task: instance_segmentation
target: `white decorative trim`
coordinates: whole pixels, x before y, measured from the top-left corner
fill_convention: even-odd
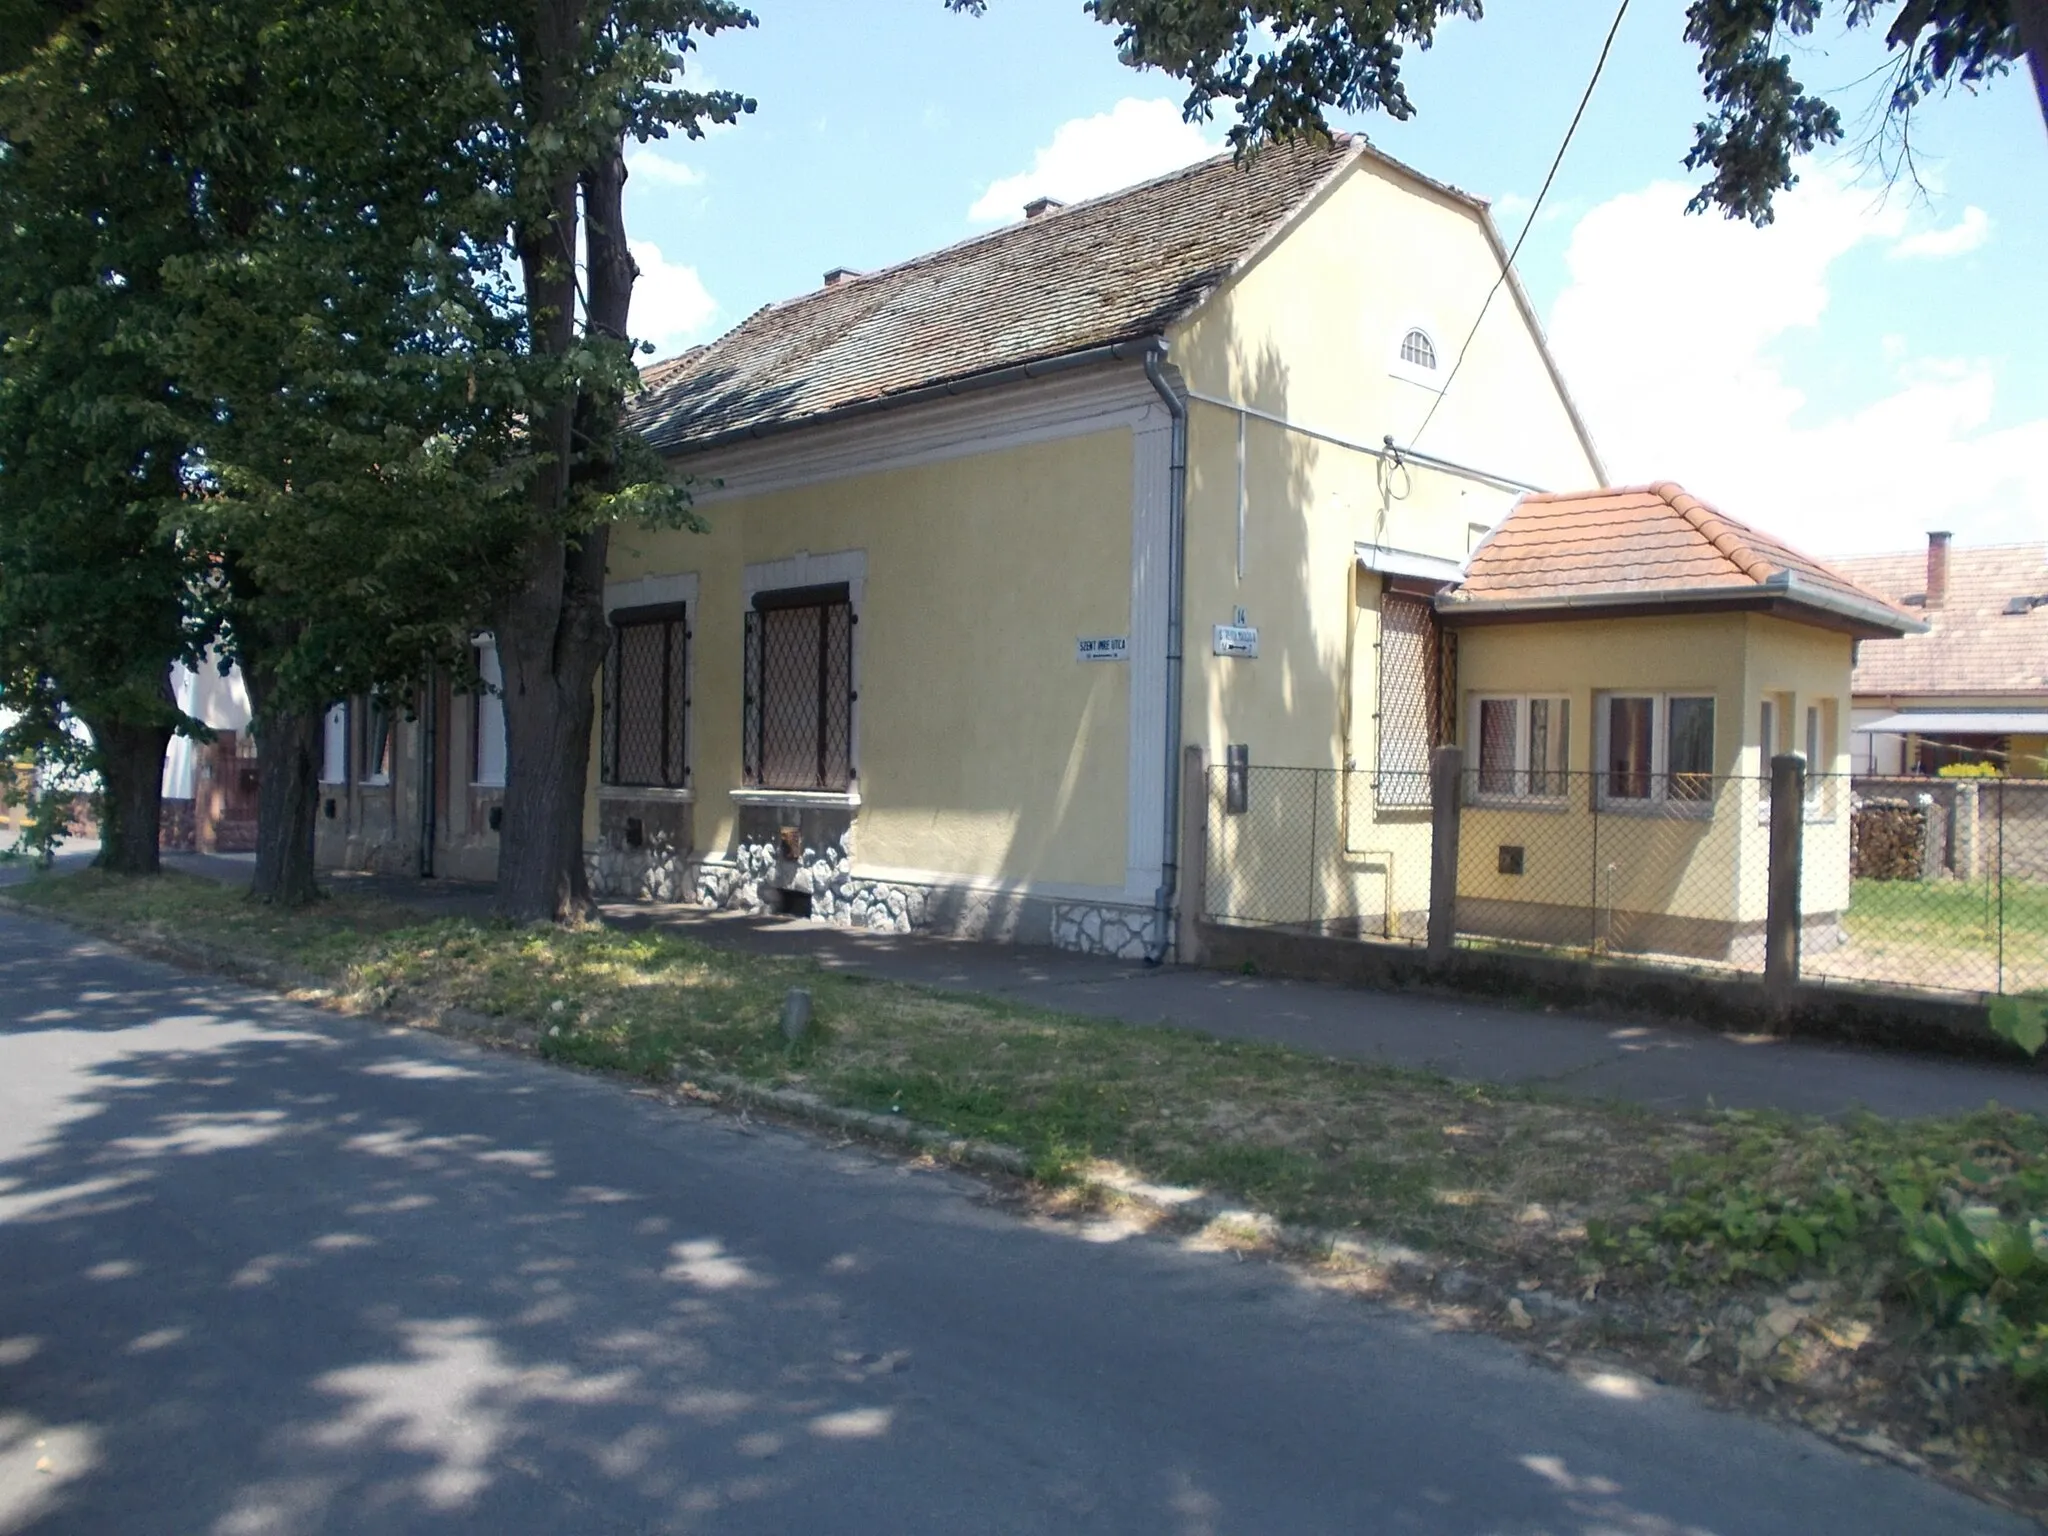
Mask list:
[[[747,787],[730,789],[728,793],[733,802],[743,805],[836,808],[858,809],[862,802],[858,791],[796,791]]]
[[[842,582],[848,583],[856,612],[861,601],[866,565],[864,550],[856,549],[816,555],[801,549],[788,558],[746,565],[743,570],[742,607],[750,607],[754,597],[762,592]]]
[[[1171,423],[1162,409],[1157,425],[1133,431],[1133,472],[1130,622],[1130,685],[1127,775],[1127,844],[1124,900],[1150,902],[1160,883],[1163,861],[1166,700],[1166,642],[1171,526]]]
[[[1114,886],[970,876],[957,873],[875,864],[855,858],[851,866],[854,877],[886,883],[924,886],[942,890],[1109,904],[1125,904],[1125,892]],[[1143,905],[1149,904],[1154,893],[1148,889]]]
[[[653,786],[600,785],[597,792],[599,800],[660,802],[682,804],[692,804],[696,797],[694,789]]]
[[[1110,365],[1105,368],[807,429],[671,460],[671,472],[692,482],[693,501],[701,505],[876,472],[911,467],[1165,419],[1163,407],[1137,365]]]
[[[679,603],[695,607],[699,592],[699,575],[693,572],[664,576],[651,576],[623,582],[606,582],[604,604],[607,616],[621,609]]]

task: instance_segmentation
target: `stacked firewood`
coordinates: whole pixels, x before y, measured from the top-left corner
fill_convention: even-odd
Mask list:
[[[1855,807],[1852,822],[1852,872],[1855,878],[1881,880],[1916,880],[1922,878],[1929,823],[1929,809],[1908,802],[1893,800],[1864,800]]]

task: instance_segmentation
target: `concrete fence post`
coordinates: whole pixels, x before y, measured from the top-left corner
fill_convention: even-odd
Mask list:
[[[1206,889],[1209,853],[1208,840],[1209,794],[1204,747],[1196,743],[1184,746],[1181,804],[1181,899],[1177,916],[1176,955],[1181,964],[1199,965],[1201,961],[1200,923],[1206,911]]]
[[[1799,978],[1802,925],[1801,890],[1806,764],[1801,754],[1789,753],[1774,756],[1770,761],[1771,787],[1765,969],[1765,983],[1773,990],[1789,989]]]
[[[1432,964],[1445,962],[1453,951],[1457,929],[1457,897],[1463,778],[1463,752],[1458,746],[1446,745],[1434,750],[1431,771],[1432,832],[1427,949]]]

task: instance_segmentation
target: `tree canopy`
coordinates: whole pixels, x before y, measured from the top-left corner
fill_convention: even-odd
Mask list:
[[[1480,18],[1479,0],[1089,0],[1086,10],[1116,30],[1119,50],[1127,64],[1160,69],[1189,85],[1184,110],[1190,119],[1208,118],[1221,103],[1237,110],[1229,139],[1240,150],[1266,139],[1329,132],[1329,114],[1379,112],[1403,121],[1417,111],[1402,74],[1408,48],[1428,48],[1445,18]],[[1796,183],[1795,158],[1843,137],[1840,110],[1796,79],[1784,41],[1810,34],[1825,12],[1824,0],[1691,0],[1684,37],[1697,48],[1708,115],[1698,124],[1685,166],[1706,176],[1692,205],[1763,224],[1771,220],[1775,195]],[[2029,57],[2044,119],[2048,122],[2048,0],[1840,0],[1840,14],[1850,27],[1883,27],[1894,66],[1885,106],[1889,119],[1902,122],[1928,95],[1976,86]],[[980,13],[988,0],[945,0],[951,9]]]

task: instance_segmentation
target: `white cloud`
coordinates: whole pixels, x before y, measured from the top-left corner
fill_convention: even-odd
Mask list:
[[[1105,114],[1068,120],[1055,128],[1050,142],[1037,148],[1031,169],[994,181],[968,211],[970,222],[987,223],[1018,219],[1025,203],[1042,195],[1073,203],[1166,173],[1216,153],[1223,147],[1200,126],[1183,121],[1178,108],[1169,101],[1124,98]]]
[[[641,272],[634,286],[630,326],[635,337],[653,342],[663,353],[700,338],[719,308],[694,267],[671,264],[653,242],[630,241],[630,251]]]
[[[687,188],[701,186],[706,178],[701,170],[684,162],[661,155],[650,149],[641,149],[629,155],[626,162],[629,177],[664,187]]]
[[[1985,244],[1990,235],[1991,221],[1983,208],[1972,205],[1966,208],[1960,222],[1947,228],[1923,231],[1906,237],[1893,246],[1890,254],[1896,258],[1915,259],[1945,259],[1969,253]]]
[[[1838,410],[1808,397],[1786,377],[1785,351],[1810,342],[1827,309],[1835,262],[1859,247],[1901,241],[1907,214],[1822,174],[1813,173],[1780,201],[1777,222],[1767,229],[1682,212],[1691,189],[1669,182],[1609,200],[1578,221],[1566,256],[1571,279],[1553,307],[1549,335],[1615,483],[1674,478],[1735,516],[1781,534],[1816,554],[1912,547],[1928,528],[1950,528],[1965,543],[2038,536],[2039,508],[2048,502],[2048,417],[1990,429],[1998,381],[1989,361],[1918,354],[1894,336],[1879,340],[1888,392],[1862,406]]]

